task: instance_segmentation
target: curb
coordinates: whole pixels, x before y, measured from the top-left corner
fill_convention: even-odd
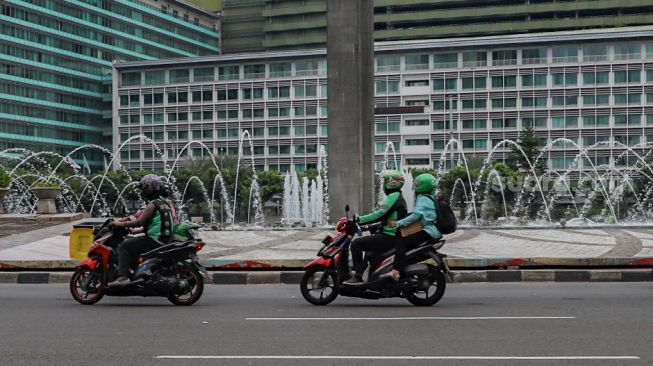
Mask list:
[[[524,282],[648,282],[653,281],[651,269],[627,269],[625,270],[505,270],[453,271],[453,283],[471,283],[486,282],[491,283]],[[222,285],[297,284],[299,283],[303,275],[302,271],[261,272],[239,271],[214,271],[209,273],[210,277],[205,280],[207,284]],[[63,284],[69,282],[72,272],[0,272],[0,284]]]
[[[445,262],[454,270],[508,270],[565,269],[576,269],[581,268],[589,270],[597,270],[611,268],[630,268],[653,267],[653,257],[605,257],[583,258],[545,257],[501,258],[462,258],[448,257]],[[229,270],[242,271],[255,270],[278,271],[301,271],[303,267],[314,259],[253,259],[247,260],[225,259],[201,259],[200,262],[208,269],[218,271]],[[0,261],[0,270],[21,271],[36,271],[67,270],[73,271],[80,260],[35,260],[33,261]]]

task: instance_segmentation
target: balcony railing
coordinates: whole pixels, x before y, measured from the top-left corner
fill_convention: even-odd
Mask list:
[[[289,70],[287,71],[270,71],[270,76],[271,78],[280,77],[287,77],[291,76],[291,71]]]
[[[641,59],[641,54],[639,53],[628,53],[626,54],[615,54],[615,60],[632,60]]]
[[[607,61],[609,60],[609,56],[607,55],[587,55],[583,56],[583,62],[596,62]]]
[[[547,58],[545,57],[539,57],[535,58],[524,58],[522,59],[522,63],[523,65],[540,64],[544,64],[547,62]]]
[[[457,68],[458,66],[458,62],[438,62],[434,63],[434,68],[438,69],[453,68]]]
[[[261,72],[257,73],[244,73],[244,79],[254,79],[265,78],[265,72]]]
[[[219,75],[219,80],[237,80],[241,77],[240,76],[239,74],[222,74],[224,75]]]
[[[214,81],[214,75],[208,75],[204,76],[194,76],[194,82],[201,82]]]
[[[563,56],[559,57],[553,57],[552,59],[552,63],[573,63],[578,61],[578,57],[576,56]]]
[[[500,59],[496,60],[493,60],[493,66],[502,66],[517,65],[517,59]]]
[[[429,68],[429,64],[406,64],[405,66],[405,70],[407,71],[418,70],[426,70]]]
[[[482,67],[487,65],[487,60],[476,60],[472,61],[463,61],[463,67]]]
[[[378,72],[382,72],[399,71],[400,69],[400,65],[377,65],[377,70]]]
[[[316,69],[311,69],[307,70],[297,70],[296,72],[296,76],[313,76],[318,75],[318,70]]]

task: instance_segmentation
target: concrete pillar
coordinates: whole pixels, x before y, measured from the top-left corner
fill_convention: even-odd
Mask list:
[[[373,138],[374,126],[374,54],[373,29],[373,0],[328,0],[327,5],[328,116],[328,144],[330,220],[334,222],[344,215],[344,206],[349,204],[353,213],[363,213],[372,209],[374,193]]]

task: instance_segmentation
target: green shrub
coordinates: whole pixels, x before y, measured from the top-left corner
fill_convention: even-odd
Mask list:
[[[39,181],[33,186],[36,188],[60,188],[60,184],[58,182],[54,181]]]
[[[0,188],[8,188],[11,182],[11,178],[7,172],[5,170],[1,169],[0,170]]]

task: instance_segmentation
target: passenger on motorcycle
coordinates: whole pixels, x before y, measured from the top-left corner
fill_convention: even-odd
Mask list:
[[[404,184],[404,177],[402,173],[398,171],[385,171],[383,174],[383,187],[386,198],[378,209],[368,214],[360,216],[358,219],[359,224],[364,225],[380,222],[383,224],[383,232],[359,238],[353,241],[350,247],[355,275],[344,283],[349,284],[357,284],[362,282],[362,277],[366,267],[363,258],[363,251],[384,251],[389,249],[395,247],[397,239],[397,228],[389,226],[389,222],[393,222],[401,219],[407,216],[407,212],[406,203],[401,193],[401,189]]]
[[[142,227],[145,235],[128,238],[120,244],[117,251],[118,257],[118,268],[119,277],[114,281],[108,284],[109,286],[120,285],[130,282],[130,268],[135,268],[137,259],[140,254],[154,249],[160,245],[169,243],[172,238],[174,226],[174,222],[170,203],[163,199],[161,196],[163,185],[159,176],[152,174],[148,174],[142,178],[139,185],[142,191],[144,197],[148,202],[146,207],[138,218],[132,221],[113,221],[110,225],[114,228],[135,228]]]
[[[427,196],[433,194],[437,186],[437,180],[432,174],[425,173],[416,177],[415,182],[415,192],[418,194],[414,210],[411,214],[395,223],[390,222],[390,225],[400,228],[408,226],[420,219],[422,230],[405,237],[400,237],[397,241],[393,269],[386,275],[396,280],[400,279],[400,273],[404,266],[405,256],[406,251],[415,247],[431,238],[438,239],[443,236],[435,225],[437,218],[437,209],[434,201]]]

